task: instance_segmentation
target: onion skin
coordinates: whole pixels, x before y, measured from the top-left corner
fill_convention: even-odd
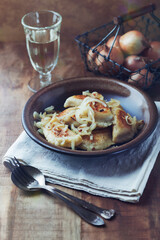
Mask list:
[[[143,55],[144,56],[149,58],[152,62],[158,60],[160,57],[160,42],[158,41],[153,41],[151,42],[150,43],[150,47],[148,49],[144,50]],[[160,67],[160,59],[158,62],[151,65],[153,68],[156,68]]]
[[[132,85],[143,88],[147,88],[151,86],[153,82],[154,78],[154,75],[146,69],[142,69],[139,73],[132,73],[130,76],[128,80],[128,84],[129,83]]]
[[[129,55],[131,56],[126,57],[124,61],[124,64],[123,64],[125,68],[129,69],[131,71],[135,71],[144,67],[145,67],[145,66],[147,63],[148,62],[146,58],[141,56],[133,55]]]
[[[149,47],[149,43],[148,42],[142,33],[136,30],[133,30],[126,33],[120,37],[119,42],[121,48],[124,53],[128,55],[135,55],[139,54],[145,49]]]
[[[96,66],[95,60],[98,54],[97,52],[92,52],[92,51],[96,46],[97,45],[94,46],[88,51],[87,56],[87,63],[90,70],[96,70],[97,64]],[[105,47],[101,45],[97,47],[97,51],[99,52]]]
[[[100,55],[98,55],[95,61],[98,67],[98,69],[102,74],[106,74],[106,73],[112,76],[113,75],[115,75],[119,70],[119,66],[118,66],[113,63],[109,61],[106,61],[105,58]],[[124,61],[124,56],[120,48],[113,47],[111,52],[110,55],[110,59],[114,61],[120,65],[122,65]],[[110,48],[109,49],[106,45],[105,47],[101,52],[100,50],[100,54],[105,55],[103,56],[108,57],[109,52]]]
[[[115,47],[120,47],[119,42],[119,40],[121,36],[119,35],[117,35],[114,45],[113,44],[113,41],[115,36],[113,36],[110,38],[109,39],[106,44],[107,47],[111,48],[112,46],[112,44],[114,48]]]

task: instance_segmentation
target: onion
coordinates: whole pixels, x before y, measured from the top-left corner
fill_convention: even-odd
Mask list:
[[[101,52],[100,50],[100,55],[97,56],[96,61],[95,61],[98,67],[98,70],[103,74],[108,73],[109,75],[113,75],[117,73],[119,70],[119,66],[118,66],[111,62],[106,60],[103,56],[107,57],[106,58],[108,57],[110,48],[106,46],[105,47]],[[119,49],[121,48],[113,47],[110,54],[110,59],[119,64],[120,65],[122,65],[124,61],[124,57],[122,51]]]
[[[135,55],[139,54],[145,49],[150,46],[148,42],[142,33],[136,30],[133,30],[126,33],[120,37],[119,42],[121,48],[124,53],[128,55]]]
[[[107,42],[106,44],[110,49],[112,46],[112,45],[115,47],[120,47],[119,42],[119,40],[121,36],[119,35],[117,35],[114,45],[113,44],[114,38],[116,36],[112,36]]]
[[[159,59],[160,59],[160,43],[159,41],[152,41],[154,42],[150,42],[150,47],[143,52],[143,56],[148,57],[151,61],[155,61]],[[160,67],[160,60],[158,62],[153,64],[152,67],[156,68],[157,66],[157,68]]]
[[[94,52],[91,51],[96,47],[96,45],[94,46],[88,51],[87,56],[87,63],[90,70],[96,70],[97,65],[95,64],[95,60],[98,54],[96,51]],[[96,50],[99,52],[100,51],[105,47],[101,45],[99,46],[98,46]]]
[[[136,86],[144,88],[146,88],[152,85],[154,79],[154,75],[146,69],[142,69],[139,73],[133,73],[131,74],[129,80],[128,78],[128,83],[129,83]]]
[[[144,67],[145,67],[146,63],[147,65],[148,60],[144,57],[135,55],[130,55],[132,56],[128,56],[126,59],[125,57],[124,64],[123,63],[124,67],[132,71],[135,71]]]

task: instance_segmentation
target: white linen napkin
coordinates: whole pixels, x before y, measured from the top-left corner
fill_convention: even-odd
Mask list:
[[[150,137],[138,146],[130,150],[110,156],[103,156],[94,158],[92,157],[83,157],[67,155],[55,152],[47,149],[37,144],[23,131],[6,153],[2,161],[4,161],[6,156],[15,156],[18,158],[22,159],[27,163],[40,169],[45,174],[47,181],[74,189],[86,191],[91,194],[107,197],[115,198],[127,202],[138,202],[143,193],[145,187],[150,174],[160,150],[160,102],[156,102],[157,108],[158,108],[159,118],[158,125]]]

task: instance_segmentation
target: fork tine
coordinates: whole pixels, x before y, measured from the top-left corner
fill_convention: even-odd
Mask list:
[[[22,174],[24,178],[26,178],[27,181],[32,182],[37,181],[22,167],[24,166],[20,166],[17,170],[18,171]]]
[[[6,167],[12,172],[14,170],[15,166],[14,167],[12,160],[11,162],[11,158],[5,157],[5,159],[3,163],[5,167]]]
[[[9,167],[12,172],[15,168],[16,167],[20,167],[20,164],[16,157],[7,157],[9,156],[5,157],[5,164],[8,163],[7,166],[8,167]]]
[[[13,172],[13,175],[18,177],[19,181],[20,181],[26,184],[29,182],[31,182],[30,178],[29,180],[28,177],[25,177],[27,176],[23,173],[25,172],[22,172],[20,168],[15,168]]]
[[[15,180],[12,182],[17,183],[19,184],[16,184],[22,186],[20,187],[25,187],[26,184],[25,183],[22,179],[23,178],[19,177],[20,176],[16,173],[18,172],[13,171],[11,176],[12,180]]]
[[[28,179],[30,179],[30,181],[34,181],[35,180],[24,168],[16,157],[14,157],[13,161],[15,164],[17,168],[18,166],[19,170],[20,172],[21,170],[21,172],[24,176],[25,177]]]
[[[21,166],[20,163],[16,157],[14,156],[12,159],[13,162],[16,167],[20,167]]]
[[[16,157],[6,156],[3,158],[3,162],[4,166],[8,168],[9,170],[10,168],[11,173],[13,171],[15,167],[17,167],[18,164],[21,164],[19,165],[24,166],[28,164],[26,162],[22,160],[18,160]]]
[[[32,186],[36,184],[37,184],[37,180],[36,180],[25,171],[26,170],[22,168],[24,167],[20,168],[22,167],[16,167],[12,173],[12,174],[16,179],[16,181],[20,184],[25,187],[30,187],[31,184]]]
[[[14,165],[15,163],[15,169],[16,173],[20,176],[19,177],[23,178],[24,181],[28,183],[30,183],[36,181],[24,168],[15,156],[13,159],[12,158]]]

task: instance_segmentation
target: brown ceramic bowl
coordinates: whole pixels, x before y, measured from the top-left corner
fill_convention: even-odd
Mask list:
[[[130,85],[120,81],[112,79],[107,78],[95,77],[85,77],[81,78],[74,78],[61,81],[53,84],[49,86],[42,89],[36,93],[29,99],[24,108],[22,115],[22,122],[24,129],[29,136],[36,142],[41,145],[51,150],[56,151],[63,153],[75,155],[94,156],[119,153],[119,152],[127,150],[134,147],[144,141],[153,131],[157,123],[158,116],[157,109],[154,103],[145,93]],[[62,110],[64,102],[68,96],[77,94],[81,94],[84,90],[96,91],[104,95],[105,99],[109,100],[110,98],[114,98],[120,100],[121,104],[126,111],[132,115],[130,116],[135,116],[139,119],[144,119],[145,125],[139,134],[132,140],[126,143],[116,147],[112,147],[105,150],[92,151],[74,150],[69,149],[56,146],[47,142],[43,136],[39,134],[34,126],[33,111],[43,112],[45,108],[53,104],[57,110]]]

